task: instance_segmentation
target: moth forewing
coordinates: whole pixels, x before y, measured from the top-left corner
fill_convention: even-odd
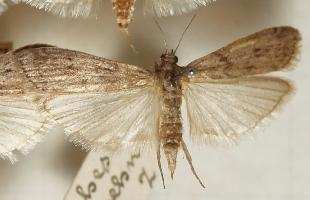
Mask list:
[[[19,150],[25,152],[42,138],[42,134],[48,131],[46,127],[50,124],[46,120],[45,115],[49,116],[64,126],[68,135],[77,143],[88,149],[95,149],[106,145],[104,149],[120,149],[126,146],[145,146],[149,143],[153,143],[154,135],[156,136],[155,123],[153,123],[155,111],[152,105],[155,98],[153,90],[154,86],[153,74],[141,68],[100,58],[84,53],[62,49],[48,45],[37,44],[24,47],[0,56],[0,155],[15,161],[13,150]]]
[[[257,75],[290,68],[292,61],[296,58],[301,37],[296,29],[289,27],[276,27],[262,31],[239,40],[211,54],[194,61],[184,68],[177,65],[178,59],[173,51],[164,53],[155,68],[155,74],[136,66],[113,61],[83,53],[45,45],[27,46],[6,54],[0,57],[0,155],[12,158],[14,149],[23,151],[24,147],[32,147],[48,123],[40,115],[46,113],[65,127],[66,132],[74,142],[87,149],[115,151],[121,151],[128,147],[156,146],[159,170],[163,176],[160,158],[162,149],[168,162],[168,167],[172,177],[176,166],[177,155],[179,148],[183,150],[193,173],[203,187],[204,186],[194,169],[190,154],[183,139],[183,128],[181,112],[182,95],[185,99],[190,123],[190,135],[193,140],[203,143],[212,143],[216,141],[236,141],[241,136],[251,131],[273,112],[278,109],[283,100],[293,89],[288,81],[278,78]]]
[[[236,41],[206,56],[192,62],[185,68],[184,72],[186,89],[184,91],[184,95],[186,100],[190,122],[190,133],[193,140],[199,143],[209,143],[213,144],[222,141],[237,141],[239,137],[248,133],[258,125],[273,112],[278,109],[286,97],[290,94],[293,89],[292,84],[288,81],[280,78],[256,76],[255,75],[263,74],[274,71],[289,69],[298,55],[301,37],[299,31],[291,27],[274,27],[256,33]]]
[[[291,69],[298,55],[300,46],[301,36],[297,29],[290,27],[273,27],[253,34],[238,40],[208,55],[198,59],[188,64],[188,67],[192,69],[195,74],[191,79],[191,82],[200,81],[236,78],[241,77],[267,73],[275,71]]]
[[[49,129],[51,123],[49,120],[48,116],[43,114],[34,102],[34,99],[42,97],[38,94],[31,93],[27,94],[25,88],[33,88],[31,83],[25,81],[25,77],[22,70],[12,63],[14,63],[13,52],[8,53],[0,56],[0,157],[7,159],[14,163],[17,159],[16,153],[19,152],[25,154],[44,138],[43,137]]]
[[[99,93],[123,91],[153,86],[153,77],[152,73],[136,66],[117,62],[80,52],[40,44],[38,45],[32,45],[21,48],[11,53],[7,59],[11,59],[5,66],[13,65],[12,66],[19,70],[24,77],[19,79],[24,81],[25,84],[30,84],[29,91],[24,89],[29,92],[33,92],[35,88],[39,91],[46,93],[56,94],[67,93],[81,93],[90,92]],[[50,69],[52,65],[53,70]]]

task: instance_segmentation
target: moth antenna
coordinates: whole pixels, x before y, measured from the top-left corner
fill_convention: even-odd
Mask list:
[[[174,52],[174,54],[175,54],[180,45],[181,42],[186,32],[189,28],[192,23],[196,17],[197,15],[197,13],[195,13],[192,17],[190,21],[185,29],[182,34],[180,38],[177,46]]]
[[[165,182],[162,168],[161,161],[160,147],[159,145],[157,152],[157,156],[158,166],[160,171],[162,182],[164,189],[167,188],[165,186]]]
[[[182,140],[181,142],[182,148],[185,154],[187,160],[191,168],[191,170],[193,174],[196,178],[202,187],[205,188],[205,186],[197,174],[194,168],[192,163],[192,159],[190,154],[184,141]]]
[[[139,51],[137,51],[135,47],[131,36],[128,31],[128,29],[123,29],[125,30],[121,30],[126,34],[129,45],[132,50],[136,55],[137,53],[138,55]]]
[[[155,23],[158,28],[159,29],[164,41],[164,44],[166,51],[168,48],[166,37],[166,36],[158,21],[157,21],[155,17],[153,17],[153,19]]]

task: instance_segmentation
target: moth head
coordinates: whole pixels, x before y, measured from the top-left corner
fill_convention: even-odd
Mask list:
[[[160,56],[162,57],[160,57],[162,62],[165,62],[171,64],[176,64],[178,62],[178,58],[179,57],[175,56],[175,53],[172,49],[170,52],[166,51],[165,53]]]

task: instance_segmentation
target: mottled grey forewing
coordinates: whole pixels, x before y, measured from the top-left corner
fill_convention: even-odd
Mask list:
[[[292,63],[298,54],[299,44],[301,37],[299,31],[291,27],[275,27],[273,28],[266,29],[243,38],[236,41],[208,55],[198,59],[188,64],[188,67],[195,71],[195,76],[193,76],[193,80],[199,80],[203,81],[207,79],[222,79],[233,78],[266,73],[274,71],[283,70],[290,68]]]
[[[34,45],[22,48],[4,55],[0,57],[0,96],[6,94],[14,93],[15,94],[23,94],[31,92],[39,92],[60,94],[63,93],[90,92],[103,92],[128,90],[141,88],[149,86],[153,84],[153,75],[148,71],[133,65],[125,64],[109,60],[80,52],[43,45]]]

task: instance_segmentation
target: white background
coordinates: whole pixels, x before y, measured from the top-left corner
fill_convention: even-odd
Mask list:
[[[207,8],[200,9],[197,18],[186,35],[178,51],[179,64],[184,65],[195,59],[213,51],[238,38],[271,26],[290,25],[299,29],[303,36],[301,58],[296,70],[283,74],[290,79],[294,81],[297,89],[293,97],[276,117],[270,122],[268,126],[253,137],[243,141],[237,146],[222,148],[209,147],[198,149],[189,144],[196,169],[207,185],[207,189],[202,190],[192,175],[187,164],[180,155],[174,182],[169,182],[168,189],[163,190],[159,182],[149,195],[149,199],[172,199],[185,200],[192,199],[225,200],[310,200],[310,155],[310,124],[309,117],[310,109],[309,105],[310,41],[310,2],[306,0],[219,0]],[[128,46],[127,37],[116,28],[114,14],[111,9],[111,4],[107,2],[104,9],[97,19],[78,20],[62,19],[26,6],[21,5],[13,7],[0,17],[0,41],[13,41],[16,48],[25,45],[39,42],[52,44],[61,47],[83,51],[103,57],[137,65],[149,67],[158,59],[163,48],[162,38],[151,17],[142,17],[141,2],[138,0],[133,22],[130,26],[130,33],[140,54],[134,54]],[[43,199],[50,200],[61,199],[70,185],[85,155],[82,151],[67,142],[61,129],[50,132],[45,141],[27,156],[22,156],[18,164],[12,165],[6,161],[0,161],[0,199],[8,200],[19,199],[28,200]],[[174,48],[180,35],[187,23],[191,15],[159,20],[167,36],[169,47]]]

